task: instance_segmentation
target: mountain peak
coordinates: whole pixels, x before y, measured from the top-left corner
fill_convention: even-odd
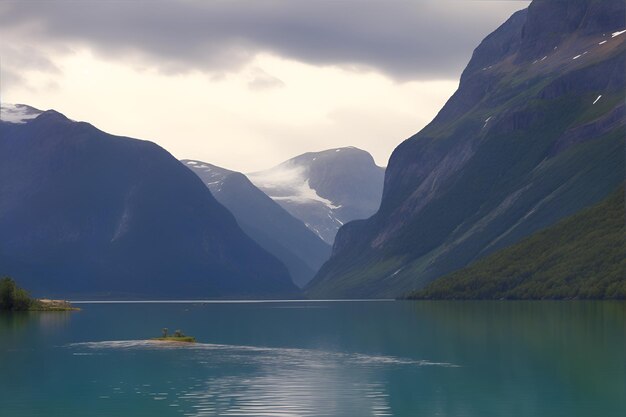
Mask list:
[[[332,243],[338,229],[346,222],[371,216],[378,208],[382,191],[384,176],[384,169],[376,165],[372,156],[366,151],[351,146],[330,149],[316,152],[308,152],[290,159],[268,170],[248,174],[249,179],[258,187],[293,215],[303,221],[309,228],[328,243]]]
[[[582,37],[607,34],[625,29],[626,2],[622,0],[534,0],[528,8],[528,14],[521,35],[520,59],[531,59],[540,58],[562,44],[562,42],[574,35]]]
[[[289,165],[307,163],[309,164],[315,162],[320,163],[317,161],[353,158],[361,158],[365,162],[374,164],[374,160],[369,152],[353,146],[346,147],[342,147],[319,151],[305,153],[290,159],[279,165]]]
[[[221,167],[205,162],[198,160],[183,159],[181,162],[182,163],[193,170],[196,171],[215,172],[224,175],[236,173],[236,171],[229,170],[225,168]]]

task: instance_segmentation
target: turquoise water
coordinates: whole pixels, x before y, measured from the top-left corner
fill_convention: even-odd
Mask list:
[[[0,417],[57,416],[70,417],[101,416],[411,416],[604,416],[626,416],[626,302],[402,302],[325,302],[82,304],[80,312],[0,315]],[[160,334],[161,328],[181,329],[199,340],[197,345],[169,344],[143,341]]]

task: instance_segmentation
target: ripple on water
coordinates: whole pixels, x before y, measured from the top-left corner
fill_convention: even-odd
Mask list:
[[[136,395],[146,396],[162,403],[186,416],[339,416],[350,410],[351,416],[392,416],[386,385],[372,377],[372,373],[386,367],[400,366],[421,367],[429,366],[452,368],[458,365],[390,356],[326,351],[309,349],[279,348],[196,343],[192,344],[165,343],[150,341],[128,340],[78,343],[69,345],[68,348],[91,351],[113,349],[136,350],[180,350],[186,359],[192,361],[195,370],[205,368],[201,378],[191,374],[172,392],[164,392],[165,388],[144,384],[133,387]],[[209,371],[224,365],[225,370],[232,364],[247,370],[233,374]],[[140,392],[137,388],[146,389],[150,392]]]
[[[416,360],[391,356],[371,355],[366,354],[337,352],[309,349],[264,347],[237,345],[213,344],[202,343],[184,344],[174,342],[170,343],[158,341],[142,340],[126,340],[120,341],[86,342],[69,344],[68,347],[94,349],[148,349],[171,350],[212,351],[230,352],[234,355],[238,352],[247,353],[264,353],[274,355],[282,360],[290,358],[297,363],[304,361],[309,365],[312,358],[319,359],[336,359],[347,360],[352,363],[363,364],[432,366],[451,367],[459,367],[455,364],[444,362],[434,362],[426,360]],[[73,355],[90,355],[90,353],[80,352]],[[199,360],[202,365],[210,362]]]

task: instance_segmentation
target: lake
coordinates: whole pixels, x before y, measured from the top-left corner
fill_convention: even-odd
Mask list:
[[[296,302],[158,303],[80,304],[81,312],[0,314],[0,415],[4,417],[167,416],[478,416],[600,416],[626,416],[626,302],[477,302],[383,301],[321,302],[300,301]],[[163,327],[182,330],[198,339],[195,345],[144,341],[159,336]]]

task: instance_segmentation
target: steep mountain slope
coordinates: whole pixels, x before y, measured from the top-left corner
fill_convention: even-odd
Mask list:
[[[252,184],[245,175],[209,164],[205,162],[192,160],[180,161],[195,173],[211,191],[214,197],[232,213],[243,230],[261,246],[282,261],[288,269],[294,282],[301,287],[308,283],[330,255],[330,246],[323,241],[302,223]]]
[[[346,147],[302,154],[268,170],[247,174],[252,182],[295,217],[301,220],[322,239],[332,245],[338,229],[345,223],[352,220],[369,218],[378,209],[382,193],[384,174],[384,169],[377,166],[369,153],[353,147]]]
[[[626,299],[626,228],[624,191],[621,186],[620,190],[594,207],[582,211],[510,247],[501,250],[474,263],[468,267],[436,280],[424,289],[412,294],[410,298],[449,299],[518,299],[567,298],[600,299],[613,298]]]
[[[229,212],[215,200],[200,180],[167,152],[151,142],[109,135],[86,123],[72,121],[54,111],[41,112],[36,118],[19,116],[20,111],[28,116],[33,114],[27,107],[3,106],[2,116],[12,114],[8,121],[0,122],[0,266],[3,274],[13,275],[36,296],[82,298],[130,297],[147,298],[266,297],[293,295],[297,292],[284,265],[245,235]]]
[[[535,0],[528,9],[518,12],[479,45],[462,76],[459,88],[432,122],[420,132],[397,147],[390,158],[380,210],[371,219],[349,223],[341,229],[336,239],[332,256],[309,285],[308,292],[313,297],[368,297],[395,296],[423,287],[434,279],[521,239],[603,199],[624,180],[625,91],[626,25],[624,21],[625,3],[620,0],[593,1]]]

